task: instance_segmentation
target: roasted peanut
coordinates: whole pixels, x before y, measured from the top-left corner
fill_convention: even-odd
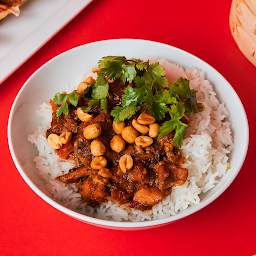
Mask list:
[[[59,141],[63,144],[64,144],[68,143],[71,139],[72,137],[72,133],[70,132],[63,132],[59,137]]]
[[[84,94],[84,90],[91,85],[92,82],[94,81],[92,77],[88,77],[84,82],[82,82],[78,85],[77,92],[78,95],[82,95]]]
[[[144,134],[148,133],[149,129],[148,127],[140,124],[135,120],[137,119],[133,119],[132,124],[133,127],[139,132]]]
[[[113,128],[116,134],[121,134],[123,129],[125,128],[125,123],[121,121],[121,122],[118,123],[114,121],[113,124]]]
[[[49,144],[52,149],[60,149],[62,147],[62,143],[60,142],[59,137],[57,134],[50,134],[47,139],[48,144]]]
[[[90,84],[96,81],[90,76],[91,77],[87,77],[85,81],[85,82]]]
[[[157,123],[152,123],[154,124],[150,124],[149,127],[149,136],[152,138],[154,138],[158,136],[158,132],[160,125]]]
[[[151,124],[155,122],[155,118],[152,116],[146,113],[141,113],[137,119],[137,121],[138,123],[143,125],[147,125]]]
[[[91,148],[91,152],[93,156],[99,156],[104,155],[106,151],[106,147],[105,146],[102,142],[98,140],[93,140],[95,141],[92,141],[90,146]]]
[[[96,68],[92,68],[92,72],[95,73],[99,72],[101,68],[99,67],[94,67]]]
[[[76,112],[77,112],[77,115],[80,120],[84,122],[87,122],[93,119],[93,115],[92,114],[84,113],[82,109],[80,108],[78,108]]]
[[[131,156],[129,155],[123,155],[119,160],[119,166],[123,173],[125,173],[130,170],[131,170],[131,169],[133,166],[133,160]]]
[[[124,151],[125,146],[125,142],[121,136],[120,135],[116,135],[111,139],[110,144],[110,146],[112,150],[118,153],[120,153],[123,149]]]
[[[105,158],[102,156],[96,156],[91,162],[90,164],[92,169],[99,169],[103,168],[107,166],[107,162],[106,158]]]
[[[150,146],[153,142],[153,139],[147,136],[140,136],[135,139],[135,143],[137,146],[142,148]]]
[[[98,124],[92,124],[90,125],[89,125],[84,129],[83,134],[86,139],[91,140],[96,138],[100,135],[102,130],[100,125]]]
[[[131,126],[126,126],[122,131],[121,136],[122,134],[123,139],[127,142],[131,144],[134,143],[134,142],[136,138],[137,136],[138,138],[139,133]]]

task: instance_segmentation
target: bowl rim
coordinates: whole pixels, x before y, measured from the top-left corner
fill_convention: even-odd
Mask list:
[[[133,230],[147,228],[152,228],[167,224],[169,224],[188,216],[204,208],[220,196],[230,185],[239,173],[247,154],[249,142],[249,130],[248,119],[243,105],[239,97],[232,86],[229,83],[218,71],[206,62],[192,54],[179,48],[163,43],[155,41],[141,39],[122,38],[118,39],[111,39],[92,42],[75,47],[57,55],[48,61],[35,71],[22,86],[15,98],[15,99],[12,105],[8,120],[8,127],[7,131],[8,143],[11,155],[17,169],[22,177],[32,190],[40,197],[49,204],[60,211],[74,218],[92,225],[106,228],[127,230],[131,229]],[[35,185],[23,171],[18,161],[14,151],[11,133],[12,129],[12,124],[14,116],[14,109],[17,102],[24,89],[31,79],[35,76],[47,65],[56,59],[62,57],[66,52],[71,52],[79,48],[85,47],[92,44],[103,44],[106,42],[126,42],[133,41],[148,42],[156,45],[160,45],[168,47],[176,51],[181,52],[187,56],[195,59],[216,72],[225,80],[237,96],[241,104],[241,105],[245,119],[246,132],[245,130],[245,150],[244,150],[236,172],[232,173],[228,181],[227,181],[213,194],[206,199],[202,201],[197,205],[192,206],[181,212],[176,215],[155,220],[147,220],[139,222],[123,222],[99,219],[85,215],[67,208],[47,196],[39,189]]]

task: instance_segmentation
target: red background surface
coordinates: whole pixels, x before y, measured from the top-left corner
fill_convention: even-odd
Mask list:
[[[256,174],[254,164],[255,157],[253,148],[256,140],[253,130],[255,124],[255,98],[256,88],[255,79],[256,69],[241,53],[231,35],[229,27],[229,15],[231,0],[218,0],[212,1],[190,0],[130,1],[107,0],[95,0],[86,8],[23,65],[4,82],[0,85],[0,104],[1,120],[0,135],[1,147],[0,154],[1,164],[0,189],[1,196],[0,219],[0,255],[143,255],[233,255],[251,255],[256,254],[256,219],[255,186]],[[131,38],[146,39],[165,43],[180,48],[193,54],[207,62],[220,72],[231,84],[238,94],[244,106],[248,116],[250,128],[250,146],[245,162],[238,176],[228,189],[214,202],[200,211],[178,222],[154,229],[139,231],[118,231],[101,228],[82,223],[69,217],[50,206],[35,194],[24,181],[18,172],[13,162],[9,151],[7,137],[7,126],[10,109],[17,93],[28,78],[43,64],[58,54],[77,46],[95,41],[116,38]]]

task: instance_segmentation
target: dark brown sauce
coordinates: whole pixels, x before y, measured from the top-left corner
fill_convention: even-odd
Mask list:
[[[65,116],[61,115],[58,122],[56,116],[56,110],[58,106],[51,101],[53,112],[53,116],[50,129],[48,129],[46,136],[52,133],[59,135],[64,132],[72,132],[72,139],[68,146],[64,146],[58,151],[59,156],[68,160],[73,160],[76,164],[76,168],[71,169],[69,173],[55,178],[64,183],[73,183],[78,189],[84,201],[89,205],[94,206],[111,200],[121,204],[124,204],[128,207],[143,210],[147,210],[167,196],[170,192],[172,187],[182,185],[186,181],[188,174],[188,170],[181,167],[185,159],[182,156],[180,149],[174,145],[171,134],[160,139],[154,138],[153,144],[143,149],[133,144],[126,143],[125,149],[119,154],[110,149],[110,141],[115,134],[112,126],[113,118],[109,115],[114,106],[121,106],[124,87],[120,82],[114,81],[110,86],[110,94],[108,98],[108,113],[104,113],[97,104],[89,113],[95,116],[90,122],[82,122],[78,119],[74,107],[69,106],[69,114]],[[106,146],[106,152],[104,156],[107,160],[107,167],[99,170],[91,169],[90,164],[93,158],[90,148],[91,141],[86,139],[83,135],[83,130],[87,125],[98,123],[102,129],[101,135],[96,139],[101,141]],[[119,158],[125,154],[130,155],[133,159],[133,167],[129,172],[123,173],[119,166]],[[130,125],[133,118],[137,118],[140,113],[146,112],[142,105],[138,115],[132,116],[131,120],[126,121],[126,125]],[[87,102],[80,99],[77,107],[86,106]]]

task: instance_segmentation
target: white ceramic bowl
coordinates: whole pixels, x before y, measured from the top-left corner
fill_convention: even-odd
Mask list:
[[[57,209],[71,216],[84,222],[103,227],[115,229],[130,230],[143,229],[155,227],[176,221],[192,214],[196,212],[209,204],[221,195],[229,186],[237,175],[244,161],[247,152],[249,136],[247,117],[242,104],[235,91],[222,75],[209,65],[200,59],[186,52],[171,46],[151,41],[128,39],[118,39],[95,42],[78,47],[68,51],[52,59],[35,72],[22,87],[13,104],[10,114],[8,126],[8,137],[11,154],[15,164],[21,175],[26,182],[32,189],[37,194],[44,200]],[[229,120],[234,124],[232,125],[235,147],[231,154],[230,164],[232,168],[221,180],[216,187],[201,196],[201,202],[197,205],[189,208],[185,211],[174,216],[158,220],[139,222],[119,222],[102,220],[86,216],[69,209],[56,202],[45,188],[45,184],[37,175],[37,170],[32,159],[36,156],[36,149],[27,139],[28,135],[34,132],[41,123],[40,119],[35,113],[40,103],[48,102],[56,92],[63,91],[65,86],[74,82],[76,78],[85,73],[90,71],[92,67],[97,66],[98,60],[107,55],[116,55],[143,59],[149,56],[156,56],[189,68],[195,67],[205,72],[208,80],[212,83],[220,101],[225,103],[230,111],[230,116]]]

